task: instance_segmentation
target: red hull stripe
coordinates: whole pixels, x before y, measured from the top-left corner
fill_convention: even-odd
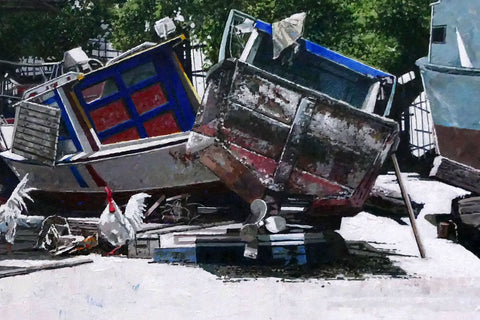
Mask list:
[[[104,187],[107,186],[106,182],[105,182],[91,165],[86,165],[86,167],[93,180],[95,181],[96,185],[100,187]]]

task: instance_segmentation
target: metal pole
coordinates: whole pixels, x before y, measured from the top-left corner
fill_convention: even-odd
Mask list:
[[[416,226],[415,217],[413,211],[408,194],[402,180],[401,174],[397,159],[394,153],[391,157],[393,162],[397,179],[401,190],[402,196],[407,207],[408,212],[411,225],[415,238],[420,254],[421,258],[425,258],[425,252]]]

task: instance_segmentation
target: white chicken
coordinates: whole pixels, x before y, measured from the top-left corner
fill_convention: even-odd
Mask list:
[[[112,197],[112,191],[107,187],[104,188],[107,193],[107,198],[108,204],[100,216],[99,227],[99,236],[107,241],[113,246],[117,248],[126,244],[128,240],[134,239],[137,231],[139,229],[144,217],[145,205],[145,199],[151,196],[145,193],[139,193],[132,196],[129,200],[125,209],[125,213],[122,212]]]
[[[27,188],[26,186],[28,179],[28,174],[26,174],[16,187],[10,196],[8,200],[4,204],[0,206],[0,224],[4,224],[5,239],[7,243],[7,248],[8,252],[11,252],[11,247],[13,244],[15,239],[17,223],[18,218],[21,216],[23,210],[27,209],[24,199],[27,199],[33,202],[33,199],[27,194],[31,191],[36,189],[34,188]]]

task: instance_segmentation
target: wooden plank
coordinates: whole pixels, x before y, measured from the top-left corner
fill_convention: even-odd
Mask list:
[[[231,142],[239,146],[253,151],[261,155],[274,159],[278,159],[282,152],[284,145],[291,127],[269,118],[262,114],[257,112],[253,112],[250,110],[237,104],[229,105],[229,109],[225,112],[225,116],[223,122],[222,133],[226,135],[222,138],[226,143]]]
[[[45,112],[41,112],[43,111],[41,110],[32,109],[24,106],[20,108],[19,114],[27,115],[28,116],[34,118],[46,119],[51,118],[56,118],[61,113],[60,109],[46,109]]]
[[[50,106],[44,104],[40,104],[32,102],[24,102],[21,104],[21,108],[28,110],[34,111],[40,113],[49,115],[54,116],[60,112],[59,108]]]
[[[9,270],[8,269],[0,271],[0,278],[8,277],[13,276],[19,275],[23,275],[39,271],[56,269],[63,268],[72,267],[88,263],[92,263],[94,261],[91,259],[84,259],[76,261],[62,261],[58,262],[48,263],[38,266],[34,266],[22,268],[13,268]]]
[[[19,267],[0,267],[0,278],[8,277],[12,276],[23,275],[28,273],[27,268]]]
[[[98,225],[99,219],[85,218],[86,219],[78,218],[67,218],[67,221],[72,235],[81,235],[85,237],[88,236],[92,235],[98,232]]]
[[[16,153],[28,159],[33,160],[34,160],[51,165],[53,163],[54,159],[55,158],[47,158],[42,154],[33,153],[31,150],[24,150],[20,148],[14,147],[12,149],[14,153]]]
[[[32,136],[38,138],[39,138],[50,141],[56,141],[57,139],[56,132],[58,131],[55,129],[49,129],[48,132],[36,130],[31,129],[31,128],[19,126],[16,126],[15,131],[16,129],[16,133],[21,133],[28,136]],[[41,127],[44,128],[46,127]]]
[[[13,147],[17,147],[26,151],[30,151],[36,154],[38,153],[40,155],[47,154],[45,155],[52,154],[53,157],[55,153],[55,144],[53,144],[49,146],[45,146],[41,144],[34,141],[30,141],[20,138],[16,138],[14,141]]]
[[[54,159],[54,154],[51,152],[43,152],[37,149],[31,148],[30,147],[23,144],[15,144],[12,149],[15,151],[23,152],[23,153],[45,159],[50,159],[50,160]],[[50,157],[47,156],[51,155],[50,156]]]
[[[136,233],[138,234],[149,233],[156,234],[160,235],[175,232],[181,232],[201,229],[219,226],[229,225],[237,222],[229,219],[228,221],[223,221],[217,222],[207,223],[196,225],[190,225],[190,226],[182,224],[168,225],[158,226],[150,228],[146,227]],[[179,226],[182,229],[178,229]]]
[[[50,119],[34,118],[20,112],[19,117],[19,121],[33,123],[50,128],[54,128],[55,129],[59,127],[59,119],[55,119],[49,118]]]
[[[17,131],[15,137],[15,142],[21,145],[22,144],[29,146],[29,143],[34,145],[30,147],[35,148],[34,146],[43,147],[45,147],[49,149],[55,149],[56,142],[56,138],[55,140],[42,138],[31,135],[26,134],[22,132]]]
[[[56,117],[60,112],[61,111],[57,108],[48,107],[43,105],[25,104],[23,104],[20,112],[36,118],[45,118]]]
[[[155,234],[147,237],[138,237],[128,243],[128,252],[127,254],[129,258],[154,258],[154,250],[161,247],[160,236],[159,234]]]
[[[158,248],[154,250],[154,261],[158,263],[197,263],[196,254],[196,247],[188,247],[186,248]]]
[[[249,259],[244,257],[245,246],[245,242],[239,240],[238,236],[218,235],[196,235],[195,245],[179,247],[159,248],[154,250],[154,261],[158,262],[177,263],[201,263],[216,264],[239,265],[300,265],[330,262],[343,257],[348,253],[344,240],[340,236],[336,237],[320,234],[286,234],[284,235],[271,235],[271,240],[268,236],[263,238],[265,241],[258,241],[258,254],[256,259]]]
[[[415,218],[408,193],[404,184],[403,183],[399,166],[398,161],[395,154],[391,154],[391,158],[393,162],[397,179],[400,187],[401,192],[409,213],[409,217],[411,225],[420,254],[421,258],[425,258],[425,251],[416,226]]]
[[[408,211],[402,198],[401,193],[394,191],[380,188],[375,186],[371,192],[368,199],[366,201],[363,209],[377,216],[386,216],[392,218],[397,219],[408,216]],[[418,203],[411,200],[411,202],[415,217],[417,217],[421,210],[423,209],[424,205],[423,203]]]
[[[455,200],[452,206],[453,211],[452,213],[458,223],[458,220],[463,224],[476,229],[480,228],[480,196],[475,196],[473,197],[469,197],[461,199]]]
[[[35,131],[42,132],[47,135],[53,135],[56,137],[59,128],[51,128],[29,122],[21,121],[16,124],[16,128],[28,129]]]
[[[145,214],[145,218],[149,217],[160,204],[165,200],[166,196],[162,194],[156,202],[149,208]]]
[[[444,157],[439,156],[435,158],[433,167],[429,175],[438,179],[448,184],[462,188],[480,195],[480,170],[449,159]]]
[[[278,165],[274,174],[274,182],[279,190],[283,191],[289,179],[297,160],[300,149],[299,147],[303,136],[310,122],[315,104],[312,99],[305,98],[300,101],[299,106],[285,143],[283,151],[279,160]]]
[[[25,152],[21,150],[17,149],[13,149],[14,153],[15,153],[28,159],[40,162],[48,165],[52,165],[52,161],[43,157],[40,157],[36,155],[30,154],[32,153]]]
[[[480,213],[480,197],[476,196],[474,197],[470,197],[462,199],[458,201],[458,211],[460,215],[465,214]]]
[[[250,202],[263,197],[266,188],[252,171],[246,167],[227,150],[221,147],[215,146],[211,146],[200,152],[200,161],[216,174],[229,189],[235,192],[242,197],[245,201]]]
[[[291,123],[295,116],[296,108],[300,102],[302,95],[295,91],[253,74],[239,73],[234,81],[232,94],[228,97],[233,103],[237,103],[243,106],[261,113],[269,117],[287,124]]]

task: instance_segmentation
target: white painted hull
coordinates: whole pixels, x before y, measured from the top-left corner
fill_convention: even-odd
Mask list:
[[[181,187],[197,184],[216,182],[218,178],[208,169],[199,162],[185,159],[185,141],[168,146],[159,146],[143,151],[125,151],[119,148],[118,152],[113,152],[103,157],[90,157],[74,161],[67,161],[58,163],[51,167],[17,160],[4,156],[5,161],[19,178],[29,172],[29,185],[45,192],[67,192],[80,193],[103,192],[106,184],[115,192],[131,192]]]

